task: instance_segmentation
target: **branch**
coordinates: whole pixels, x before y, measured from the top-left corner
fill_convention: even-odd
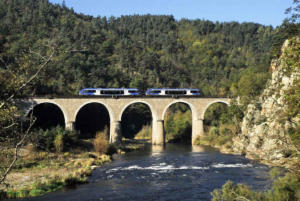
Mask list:
[[[80,50],[72,49],[74,50],[69,50],[65,51],[65,53],[69,52],[73,53],[71,52],[89,52],[91,50],[82,49],[84,50]]]
[[[4,129],[8,129],[14,126],[15,125],[17,125],[17,123],[13,122],[15,123],[13,123],[10,125],[3,128]]]
[[[15,91],[15,93],[10,96],[6,101],[7,101],[11,100],[15,95],[17,91],[18,92],[28,85],[31,81],[37,77],[40,72],[51,60],[55,52],[54,48],[51,54],[43,64],[41,64],[35,74],[33,75],[24,83]],[[40,56],[43,58],[45,57]],[[1,105],[0,109],[2,107]]]
[[[29,132],[34,124],[36,120],[37,119],[32,120],[32,119],[32,115],[31,118],[32,121],[31,122],[29,126],[21,140],[16,144],[14,154],[14,158],[10,165],[9,166],[6,171],[2,176],[0,179],[0,184],[4,182],[7,176],[12,169],[15,163],[18,159],[18,153],[20,146],[22,146],[23,143],[27,136],[28,136]]]

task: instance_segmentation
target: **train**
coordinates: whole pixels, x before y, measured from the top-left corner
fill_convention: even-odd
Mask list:
[[[199,89],[183,88],[150,88],[152,89],[148,89],[145,93],[145,95],[152,96],[198,96],[200,95],[200,91]]]
[[[79,95],[86,95],[103,96],[132,96],[141,95],[140,91],[138,89],[134,88],[83,88],[79,93]]]
[[[79,95],[88,96],[138,96],[142,95],[151,96],[170,96],[174,97],[183,96],[200,96],[201,94],[200,89],[192,88],[152,88],[148,89],[144,92],[142,92],[138,89],[134,88],[85,88],[81,90],[80,89]]]

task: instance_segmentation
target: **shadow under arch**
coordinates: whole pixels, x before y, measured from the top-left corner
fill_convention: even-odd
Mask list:
[[[165,133],[165,141],[169,143],[180,143],[191,144],[192,138],[192,133],[193,113],[196,113],[196,110],[193,111],[191,104],[188,103],[184,101],[179,100],[171,103],[164,109],[163,114]]]
[[[151,139],[152,135],[151,130],[152,129],[153,113],[150,105],[142,101],[135,101],[126,105],[122,110],[120,114],[121,126],[122,132],[121,132],[123,137],[132,139],[143,129],[145,135],[138,137],[145,139]]]
[[[110,114],[108,109],[104,104],[97,102],[88,102],[79,107],[75,114],[75,129],[79,131],[80,131],[79,137],[82,138],[94,138],[97,131],[103,131],[107,126],[107,130],[109,134],[110,118]]]
[[[26,116],[29,117],[32,115],[37,118],[36,119],[33,128],[49,129],[58,126],[65,128],[65,118],[67,118],[64,114],[64,112],[59,105],[49,102],[43,102],[45,103],[40,103],[34,106],[33,107]]]

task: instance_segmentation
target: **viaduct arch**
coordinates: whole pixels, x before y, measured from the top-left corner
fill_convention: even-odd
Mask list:
[[[185,103],[190,107],[192,114],[192,142],[193,144],[196,138],[203,135],[203,121],[205,112],[209,106],[215,103],[223,103],[228,105],[231,99],[227,98],[209,98],[187,97],[176,98],[166,97],[121,97],[117,98],[101,97],[77,97],[72,98],[55,98],[51,99],[45,98],[38,98],[20,99],[17,101],[19,106],[27,113],[36,105],[44,103],[52,103],[59,107],[63,113],[65,120],[65,125],[66,129],[73,130],[74,128],[76,117],[81,108],[90,103],[98,103],[104,106],[108,110],[110,121],[110,142],[116,142],[120,140],[121,136],[121,119],[124,112],[130,105],[137,103],[143,103],[149,107],[152,115],[152,144],[164,144],[164,116],[168,108],[175,103]]]

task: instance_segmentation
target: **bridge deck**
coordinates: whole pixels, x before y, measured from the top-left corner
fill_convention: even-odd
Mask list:
[[[164,98],[174,98],[178,99],[182,98],[186,99],[190,99],[194,98],[199,99],[218,99],[218,98],[222,99],[226,98],[228,99],[231,97],[215,97],[211,96],[207,97],[199,96],[149,96],[144,95],[128,96],[89,96],[75,95],[73,96],[57,96],[59,97],[53,96],[44,96],[26,97],[21,97],[18,99],[75,99],[73,98],[80,99],[97,99],[101,98],[108,99],[128,99],[141,98],[145,99]]]

